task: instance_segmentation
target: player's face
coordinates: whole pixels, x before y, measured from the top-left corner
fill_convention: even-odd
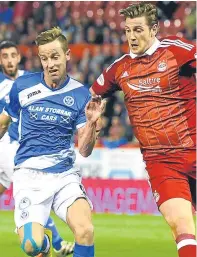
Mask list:
[[[62,48],[62,46],[58,39],[54,41],[44,45],[40,45],[38,48],[40,58],[41,62],[44,72],[46,80],[50,83],[60,84],[59,83],[66,77],[66,64],[69,59],[70,61],[70,50],[69,50],[65,53]]]
[[[157,25],[155,25],[151,28],[147,25],[147,21],[145,16],[141,17],[132,18],[126,18],[125,27],[125,31],[126,35],[129,45],[130,51],[135,54],[140,55],[144,53],[153,43],[157,32]]]
[[[18,71],[18,64],[20,63],[20,59],[21,59],[20,55],[18,51],[15,47],[11,47],[9,48],[5,48],[0,51],[0,63],[2,67],[3,73],[12,78],[16,78]]]

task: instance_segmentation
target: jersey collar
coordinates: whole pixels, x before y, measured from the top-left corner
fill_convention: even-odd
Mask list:
[[[25,71],[23,70],[18,70],[18,76],[20,76],[24,75]]]
[[[137,55],[133,53],[130,51],[130,55],[132,58],[133,59],[137,57],[141,57],[147,55],[151,56],[149,55],[151,55],[156,51],[160,44],[160,42],[156,37],[155,40],[153,44],[145,53],[141,55]]]
[[[70,78],[67,74],[67,77],[63,84],[59,87],[58,88],[54,88],[54,89],[48,86],[45,81],[44,78],[44,72],[41,72],[41,81],[43,85],[52,91],[56,91],[63,88],[64,87],[69,83],[70,79]]]
[[[11,79],[8,75],[2,72],[0,73],[4,75],[3,76],[6,78],[4,79],[9,79],[11,81],[15,81],[15,79]],[[23,70],[18,70],[18,77],[17,78],[23,75],[24,75],[25,71]]]

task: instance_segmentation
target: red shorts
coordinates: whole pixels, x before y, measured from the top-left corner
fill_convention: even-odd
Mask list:
[[[146,168],[148,172],[150,184],[151,184],[153,195],[158,207],[164,202],[172,198],[183,198],[196,204],[196,151],[185,151],[177,153],[162,155],[158,156],[157,158],[146,160]]]

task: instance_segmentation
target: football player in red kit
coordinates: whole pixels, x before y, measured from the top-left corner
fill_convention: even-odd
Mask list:
[[[196,257],[196,252],[195,227],[192,212],[192,204],[195,200],[196,174],[196,148],[195,144],[196,140],[196,89],[195,74],[196,70],[195,53],[195,46],[191,43],[184,39],[173,36],[158,40],[156,36],[158,31],[158,21],[157,10],[154,5],[145,2],[131,5],[127,8],[119,11],[125,18],[125,31],[131,53],[124,55],[109,66],[99,77],[93,84],[91,89],[92,93],[104,97],[109,96],[114,92],[118,90],[122,90],[124,94],[125,104],[127,108],[130,121],[139,142],[148,173],[154,197],[160,211],[171,228],[175,240],[176,240],[179,257]]]

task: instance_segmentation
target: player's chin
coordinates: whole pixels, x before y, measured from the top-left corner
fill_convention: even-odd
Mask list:
[[[59,81],[60,79],[61,78],[57,75],[52,75],[51,78],[52,82],[55,83]]]
[[[141,49],[140,48],[136,46],[137,47],[131,47],[131,52],[134,54],[141,54]]]
[[[10,76],[15,76],[16,75],[16,71],[14,70],[10,70],[10,69],[5,72]]]

